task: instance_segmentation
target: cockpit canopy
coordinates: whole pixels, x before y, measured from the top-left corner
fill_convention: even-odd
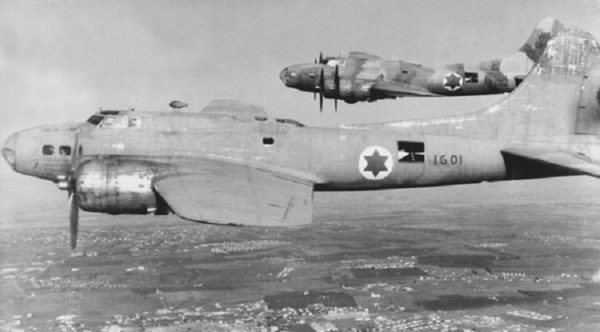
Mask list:
[[[87,123],[102,128],[122,129],[127,128],[139,128],[141,125],[141,121],[139,117],[129,115],[131,113],[127,111],[108,111],[101,111],[93,115],[87,119]]]

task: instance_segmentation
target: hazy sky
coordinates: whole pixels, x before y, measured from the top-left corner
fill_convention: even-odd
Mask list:
[[[285,88],[278,78],[279,71],[286,65],[312,61],[320,51],[331,55],[356,50],[368,51],[385,57],[432,65],[459,62],[470,62],[512,55],[523,44],[536,24],[545,17],[555,16],[569,27],[578,26],[600,37],[600,0],[561,1],[428,1],[222,1],[0,1],[0,141],[13,131],[40,124],[83,120],[99,108],[126,108],[168,110],[167,104],[174,98],[188,102],[191,110],[199,110],[212,99],[240,99],[261,105],[275,115],[296,118],[309,124],[331,124],[363,121],[376,122],[391,118],[411,118],[432,114],[439,110],[462,110],[486,105],[501,97],[480,97],[465,104],[464,98],[425,100],[408,99],[349,105],[342,103],[338,114],[333,113],[333,101],[327,101],[323,115],[318,113],[318,105],[309,94]]]

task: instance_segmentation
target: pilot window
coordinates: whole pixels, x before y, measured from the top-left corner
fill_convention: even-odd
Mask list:
[[[59,155],[62,156],[70,156],[71,154],[71,147],[69,146],[60,146],[59,149]]]
[[[270,145],[274,144],[274,139],[271,137],[263,137],[263,145]]]
[[[97,115],[93,115],[89,118],[88,118],[87,122],[93,125],[98,125],[104,118],[104,116]]]
[[[43,154],[46,155],[53,155],[54,151],[54,146],[50,145],[43,145],[42,150]]]
[[[129,120],[127,116],[107,116],[101,123],[99,126],[102,128],[107,128],[120,129],[127,128],[129,123]]]
[[[141,119],[137,117],[130,117],[129,120],[128,127],[131,128],[140,128],[141,126]]]

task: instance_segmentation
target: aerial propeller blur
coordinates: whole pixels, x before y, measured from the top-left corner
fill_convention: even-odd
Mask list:
[[[319,98],[320,112],[322,112],[323,107],[323,103],[324,85],[324,69],[322,68],[320,73],[319,80]]]
[[[334,95],[335,111],[337,112],[338,99],[340,95],[340,82],[339,71],[339,67],[336,63],[334,77]]]
[[[340,84],[339,65],[336,65],[335,68],[333,80],[334,86],[333,85],[334,103],[335,111],[337,112],[338,101],[340,94]],[[325,71],[322,67],[319,76],[318,84],[319,94],[319,99],[320,113],[323,109],[323,101],[325,90]],[[316,99],[316,92],[312,95],[314,95],[314,99]]]
[[[71,248],[75,250],[77,243],[78,225],[79,211],[79,207],[76,195],[76,190],[73,182],[72,187],[69,191],[69,201],[70,213],[69,217],[70,221],[70,228]]]

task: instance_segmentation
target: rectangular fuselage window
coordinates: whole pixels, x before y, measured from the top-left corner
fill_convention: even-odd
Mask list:
[[[474,83],[478,83],[478,74],[475,72],[465,72],[465,82]]]
[[[64,156],[70,156],[71,154],[71,147],[69,146],[60,146],[59,149],[59,155]]]
[[[423,163],[425,159],[425,155],[424,144],[423,142],[403,141],[398,141],[398,162],[410,162]]]
[[[274,138],[270,137],[263,137],[263,144],[266,145],[273,145],[274,143]]]
[[[53,155],[54,151],[54,146],[50,145],[43,145],[42,149],[42,153],[45,155]]]

